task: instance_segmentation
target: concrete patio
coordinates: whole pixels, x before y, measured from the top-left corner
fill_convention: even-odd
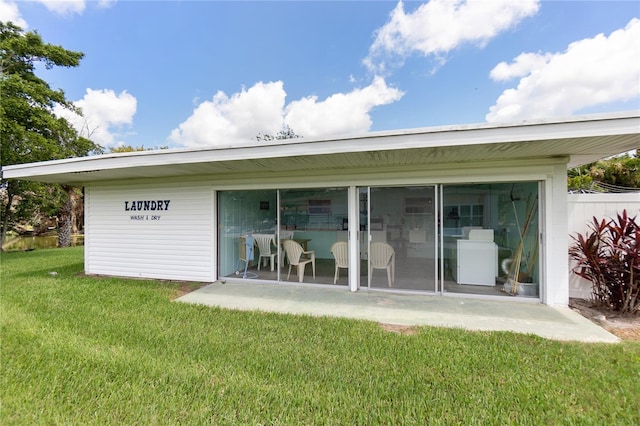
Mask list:
[[[219,281],[180,297],[176,301],[233,309],[322,316],[344,317],[397,325],[455,327],[469,330],[506,331],[536,335],[550,339],[566,341],[597,342],[615,343],[619,341],[617,337],[567,307],[553,307],[535,303],[512,300],[490,300],[474,298],[452,297],[373,291],[348,292],[345,288],[333,288],[326,286],[274,284]]]

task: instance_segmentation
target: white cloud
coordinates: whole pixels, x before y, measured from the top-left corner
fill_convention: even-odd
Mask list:
[[[376,78],[371,85],[345,94],[341,93],[332,95],[323,101],[318,101],[317,96],[310,96],[291,103],[285,107],[286,92],[281,81],[265,83],[259,82],[247,90],[228,96],[222,92],[218,92],[211,101],[206,101],[197,106],[192,115],[171,132],[169,140],[176,144],[188,147],[222,147],[257,144],[255,138],[258,133],[276,134],[285,122],[295,133],[304,137],[335,136],[367,131],[372,123],[369,113],[375,106],[387,104],[399,99],[403,95],[399,90],[388,87],[382,78]]]
[[[51,12],[62,16],[77,14],[79,15],[83,13],[88,3],[84,0],[35,0],[43,5]],[[28,24],[21,15],[19,8],[17,3],[12,1],[0,0],[0,22],[12,22],[20,27],[24,29],[28,29]],[[98,8],[109,8],[118,1],[116,0],[99,0],[94,2]]]
[[[515,77],[521,77],[517,87],[505,90],[492,107],[486,117],[489,122],[519,121],[525,119],[570,115],[582,109],[618,101],[627,101],[640,96],[640,19],[634,18],[622,29],[612,32],[608,37],[602,34],[571,43],[564,52],[553,54],[521,54],[510,64],[500,63],[489,73],[492,79],[502,81]]]
[[[101,8],[105,8],[105,9],[113,6],[117,1],[118,0],[99,0],[98,3],[98,7]]]
[[[550,54],[522,53],[510,64],[502,62],[492,69],[489,76],[495,81],[506,81],[518,77],[523,77],[529,74],[533,70],[540,68],[550,61],[554,55]]]
[[[24,29],[28,28],[28,23],[23,19],[16,3],[0,0],[0,21],[5,23],[12,22],[16,25]]]
[[[414,12],[406,14],[401,0],[391,14],[389,22],[377,31],[376,38],[369,50],[369,56],[363,61],[369,69],[379,72],[383,71],[395,62],[401,63],[404,58],[416,52],[425,56],[433,55],[440,64],[444,62],[444,55],[465,42],[483,46],[493,37],[514,26],[526,17],[534,15],[540,8],[539,0],[467,0],[433,0],[418,7]]]
[[[370,129],[372,121],[369,113],[374,107],[391,103],[400,99],[403,95],[402,91],[387,86],[383,78],[377,76],[370,86],[360,89],[356,89],[346,94],[340,93],[332,95],[319,103],[316,96],[310,96],[290,103],[285,110],[285,122],[298,134],[309,137],[323,137],[342,136],[355,133],[363,133]]]
[[[218,147],[252,143],[252,139],[260,132],[274,134],[282,127],[282,115],[286,94],[283,88],[283,83],[279,81],[266,83],[259,82],[247,90],[243,89],[240,93],[236,93],[229,97],[221,91],[216,94],[211,101],[205,101],[197,106],[190,117],[171,132],[169,139],[176,144],[191,147],[200,147],[207,146]]]
[[[57,14],[61,15],[82,14],[84,11],[87,3],[83,0],[37,0],[42,4],[50,11]]]
[[[85,96],[73,104],[82,109],[83,117],[57,105],[54,111],[57,115],[65,118],[84,136],[105,147],[118,145],[124,143],[117,138],[121,137],[118,132],[131,125],[137,109],[137,101],[134,96],[125,91],[118,94],[109,89],[97,90],[87,89]]]

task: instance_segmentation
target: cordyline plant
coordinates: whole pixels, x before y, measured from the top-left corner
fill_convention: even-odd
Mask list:
[[[616,311],[640,314],[640,255],[638,244],[640,237],[640,230],[635,217],[631,218],[627,216],[627,211],[623,210],[622,214],[617,214],[617,221],[613,219],[599,221],[595,216],[589,227],[591,231],[573,237],[574,243],[569,250],[569,256],[578,263],[572,270],[575,274],[592,282],[592,292],[596,302]]]

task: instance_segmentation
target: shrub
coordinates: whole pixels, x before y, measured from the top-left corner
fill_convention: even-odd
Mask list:
[[[572,270],[575,274],[592,282],[592,291],[595,301],[613,310],[629,313],[640,313],[640,253],[638,247],[640,231],[635,217],[631,218],[627,216],[627,211],[623,210],[622,214],[617,214],[617,221],[613,219],[599,221],[595,216],[589,227],[591,231],[583,235],[578,233],[573,239],[574,243],[569,250],[569,256],[578,263]]]

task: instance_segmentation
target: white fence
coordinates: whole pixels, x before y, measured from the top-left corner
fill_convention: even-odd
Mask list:
[[[628,216],[636,216],[640,221],[640,193],[610,193],[608,194],[568,194],[568,229],[571,236],[575,236],[578,233],[585,234],[589,229],[588,225],[592,222],[594,216],[599,219],[608,218],[614,218],[626,208]],[[569,278],[569,296],[575,298],[583,298],[587,299],[591,298],[591,282],[585,280],[570,271]],[[574,262],[570,262],[570,267],[574,266]],[[570,237],[570,245],[574,242]]]

